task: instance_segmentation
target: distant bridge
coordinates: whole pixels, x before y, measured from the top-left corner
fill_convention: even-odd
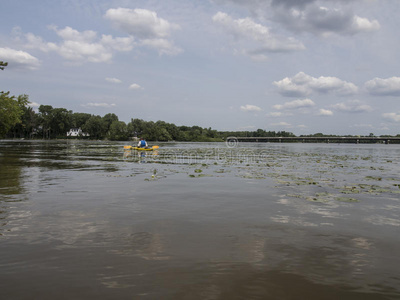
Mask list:
[[[350,136],[352,137],[344,136],[340,136],[334,137],[328,136],[330,137],[229,137],[225,140],[230,143],[241,142],[266,143],[296,142],[307,143],[363,143],[367,143],[396,144],[400,144],[400,137],[364,137]]]

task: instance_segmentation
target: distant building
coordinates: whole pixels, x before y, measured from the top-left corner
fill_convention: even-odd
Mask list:
[[[81,128],[71,128],[67,134],[68,137],[78,137],[89,136],[89,134],[84,132],[83,132]]]

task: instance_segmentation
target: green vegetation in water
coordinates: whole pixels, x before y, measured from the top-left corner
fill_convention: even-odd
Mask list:
[[[364,178],[368,180],[381,181],[382,179],[382,177],[374,176],[367,176]]]
[[[341,202],[347,202],[349,203],[358,202],[360,201],[354,198],[344,197],[340,197],[330,193],[324,192],[321,193],[316,193],[316,194],[312,196],[308,196],[299,194],[287,194],[288,197],[296,198],[300,199],[304,199],[310,202],[321,203],[327,203],[333,201],[333,200]]]
[[[328,200],[324,198],[320,197],[306,197],[306,200],[312,202],[317,202],[324,203],[328,202]]]
[[[358,202],[360,201],[354,198],[342,197],[337,197],[334,199],[340,202],[346,202],[350,203],[354,202]]]
[[[208,177],[213,177],[212,175],[208,174],[199,174],[197,175],[193,174],[189,174],[190,179],[191,178],[195,178]]]

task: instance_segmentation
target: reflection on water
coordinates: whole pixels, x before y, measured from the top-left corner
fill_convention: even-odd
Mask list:
[[[398,172],[400,163],[400,147],[393,145],[250,144],[240,144],[238,148],[228,148],[225,144],[189,143],[165,143],[156,151],[139,152],[123,149],[123,143],[76,141],[0,141],[0,289],[7,299],[55,299],[61,293],[68,299],[304,299],[400,299],[399,249],[400,176]]]

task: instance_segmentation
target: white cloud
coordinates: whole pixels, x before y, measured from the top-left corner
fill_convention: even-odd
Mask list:
[[[271,123],[270,126],[279,127],[289,127],[293,126],[289,123],[283,121],[281,122],[275,123]]]
[[[315,105],[315,103],[310,99],[306,99],[302,100],[298,99],[297,100],[286,102],[283,104],[277,104],[272,107],[278,110],[287,110],[304,108],[311,107]]]
[[[353,18],[353,22],[351,27],[354,33],[361,32],[366,32],[375,31],[380,29],[380,25],[378,21],[377,20],[373,20],[371,21],[366,18],[358,17],[360,16],[355,15]]]
[[[390,78],[385,79],[379,78],[375,78],[365,83],[365,87],[369,93],[373,95],[388,96],[400,96],[400,77],[392,77]]]
[[[109,35],[102,35],[100,39],[95,31],[89,30],[80,32],[68,26],[62,29],[59,29],[55,26],[50,26],[49,28],[56,32],[57,35],[63,40],[59,43],[45,42],[42,38],[31,33],[25,34],[26,44],[26,48],[31,48],[38,49],[45,52],[54,51],[67,60],[78,63],[86,61],[96,63],[109,62],[112,58],[114,51],[129,51],[133,49],[133,43],[134,39],[131,37],[120,37],[114,38]]]
[[[178,25],[171,23],[164,19],[158,17],[156,12],[143,9],[115,8],[117,9],[108,9],[104,17],[109,20],[118,28],[128,33],[133,36],[143,39],[160,38],[165,38],[171,35],[171,31],[181,28]]]
[[[119,29],[138,39],[140,45],[156,49],[160,55],[166,54],[167,55],[176,55],[182,53],[182,49],[174,45],[172,41],[168,40],[173,30],[181,29],[179,25],[171,23],[164,19],[158,17],[156,12],[143,9],[116,8],[116,9],[108,9],[104,17],[109,20]]]
[[[246,104],[248,105],[241,106],[240,109],[245,112],[258,112],[262,110],[260,107],[253,105]]]
[[[184,51],[180,48],[176,46],[170,41],[166,39],[159,38],[157,39],[146,39],[141,41],[141,45],[156,49],[159,53],[161,55],[165,54],[166,55],[170,55],[172,56],[177,55],[183,52]]]
[[[53,43],[46,43],[41,37],[37,36],[36,36],[32,33],[29,33],[25,34],[26,43],[25,47],[33,49],[38,49],[44,52],[48,52],[52,50],[56,50],[57,48],[57,46]],[[20,33],[19,30],[18,33]]]
[[[106,49],[102,44],[98,42],[93,42],[97,37],[96,32],[90,30],[81,32],[75,30],[68,26],[63,29],[59,29],[55,26],[51,28],[64,40],[58,45],[52,44],[50,50],[54,50],[60,55],[66,59],[72,61],[79,61],[102,62],[109,61],[112,56],[111,52]]]
[[[129,88],[130,89],[135,90],[142,89],[142,87],[138,84],[134,83],[130,85]]]
[[[90,103],[83,104],[80,106],[87,107],[97,107],[108,108],[116,106],[116,104],[112,103],[113,104],[107,103],[92,103],[94,102]]]
[[[83,43],[87,42],[92,41],[97,38],[97,34],[95,31],[89,30],[84,31],[80,32],[68,26],[67,26],[63,29],[58,29],[57,26],[49,26],[49,28],[56,32],[58,36],[59,36],[65,40],[72,40],[78,42],[83,42]]]
[[[274,81],[273,84],[278,87],[278,91],[281,95],[289,97],[297,97],[306,96],[312,93],[311,89],[307,84],[297,83],[296,84],[295,79],[299,74],[301,78],[303,74],[307,75],[301,72],[294,77],[292,79],[287,77],[279,81]]]
[[[327,93],[333,91],[340,95],[351,95],[357,93],[358,89],[353,83],[348,83],[350,82],[343,81],[335,77],[327,77],[321,76],[318,78],[313,78],[309,85],[312,90],[322,93]]]
[[[239,44],[243,40],[249,41],[254,43],[254,46],[250,49],[244,46],[244,50],[240,51],[255,59],[264,58],[264,53],[293,51],[304,50],[305,48],[303,44],[295,39],[290,37],[288,38],[275,35],[270,32],[269,28],[255,22],[251,18],[238,19],[234,19],[226,13],[219,12],[213,16],[212,20],[226,30],[226,32],[234,36]]]
[[[35,102],[29,102],[28,105],[33,108],[35,109],[39,107],[41,105],[39,103]]]
[[[350,101],[339,103],[332,105],[332,108],[338,111],[343,112],[354,113],[358,113],[371,112],[373,109],[369,106],[358,100],[350,100]]]
[[[327,77],[321,76],[317,78],[308,75],[303,72],[298,72],[295,76],[291,78],[287,77],[279,81],[274,81],[273,83],[278,89],[278,91],[281,95],[289,97],[295,97],[306,96],[312,94],[312,92],[323,93],[328,93],[332,92],[336,94],[341,96],[357,94],[358,90],[357,86],[352,83],[344,81],[338,78],[334,77]]]
[[[323,109],[319,109],[318,114],[318,115],[323,116],[329,116],[333,115],[333,112],[331,110]]]
[[[266,115],[269,117],[271,117],[275,118],[280,117],[290,116],[294,115],[292,113],[284,112],[272,112]]]
[[[116,51],[127,52],[132,50],[134,45],[134,38],[132,37],[118,37],[114,38],[110,35],[102,35],[102,37],[100,43],[105,46]]]
[[[116,78],[107,78],[109,77],[105,78],[105,80],[111,83],[121,83],[122,81],[120,79]]]
[[[319,35],[327,36],[333,33],[343,35],[351,35],[366,32],[372,32],[380,29],[380,23],[376,20],[370,20],[356,15],[349,9],[343,7],[337,6],[334,8],[330,8],[318,5],[317,1],[306,1],[309,5],[294,5],[292,0],[290,5],[274,5],[273,8],[274,20],[291,30],[295,32],[308,32]]]
[[[24,51],[12,49],[10,48],[0,48],[0,56],[1,60],[8,63],[7,69],[17,68],[18,69],[25,69],[34,70],[40,67],[40,61],[35,57],[28,53]]]
[[[400,113],[385,113],[382,115],[383,117],[384,118],[394,122],[400,122]]]

